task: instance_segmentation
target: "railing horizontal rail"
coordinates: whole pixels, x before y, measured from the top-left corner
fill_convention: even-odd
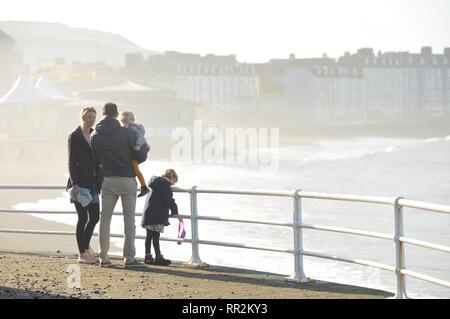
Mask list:
[[[425,202],[416,201],[404,199],[400,199],[398,202],[399,205],[403,207],[408,208],[418,209],[440,213],[450,214],[450,206],[434,204]]]
[[[385,264],[366,260],[362,259],[355,259],[349,258],[318,252],[312,251],[308,251],[304,250],[302,253],[303,255],[312,257],[321,258],[339,261],[355,264],[356,264],[373,267],[393,272],[395,272],[395,267],[390,265]]]
[[[0,213],[19,214],[25,213],[28,214],[51,214],[70,215],[76,215],[76,212],[72,210],[73,211],[49,211],[35,210],[15,209],[0,209]],[[119,213],[115,213],[113,214],[117,214]]]
[[[432,243],[424,241],[414,239],[406,237],[400,237],[399,240],[405,243],[411,244],[417,246],[423,247],[445,252],[450,253],[450,247],[442,245]]]
[[[402,274],[418,279],[432,283],[440,285],[445,287],[450,288],[450,282],[445,281],[440,279],[435,278],[431,276],[421,274],[410,270],[404,269],[402,269],[401,272]]]
[[[172,187],[172,191],[174,192],[185,193],[189,193],[191,192],[191,188],[181,187]]]
[[[336,227],[319,225],[309,224],[302,224],[301,227],[307,229],[319,230],[338,233],[351,234],[363,236],[368,237],[378,238],[379,239],[394,240],[394,235],[383,233],[368,231],[354,229],[348,228]]]
[[[310,229],[327,231],[332,232],[352,234],[376,238],[393,240],[394,236],[389,234],[383,233],[359,230],[355,229],[336,227],[319,225],[305,224],[300,224],[299,227]],[[214,216],[198,216],[198,220],[220,221],[227,222],[234,222],[256,224],[263,225],[284,226],[289,227],[293,227],[293,224],[288,222],[284,223],[268,222],[256,220],[237,219],[216,217]],[[0,209],[0,213],[12,213],[47,214],[58,214],[75,215],[76,213],[72,211],[50,211],[28,210]],[[176,218],[180,217],[190,219],[190,215],[178,215],[176,216],[169,216],[172,218]],[[115,216],[119,216],[123,215],[122,212],[114,212],[113,215]],[[142,213],[136,213],[135,216],[137,217],[142,216]]]
[[[0,233],[7,233],[26,234],[31,234],[50,235],[73,235],[77,234],[75,232],[65,231],[52,231],[34,230],[14,229],[0,229]]]
[[[292,227],[293,225],[294,224],[288,222],[286,223],[269,222],[257,220],[240,219],[226,218],[219,217],[213,216],[198,216],[198,220],[216,221],[231,222],[246,223],[263,225],[284,226]]]
[[[332,194],[316,192],[298,191],[297,193],[299,197],[306,198],[316,199],[339,200],[357,202],[373,203],[391,205],[395,204],[395,197],[382,197],[364,196],[345,194]],[[196,193],[236,194],[234,195],[252,195],[275,196],[293,197],[296,194],[292,191],[278,191],[256,190],[233,190],[196,188]],[[450,214],[450,206],[434,204],[430,203],[405,199],[398,200],[398,205],[404,207],[420,209]],[[0,185],[0,189],[7,190],[65,190],[67,186],[59,185]],[[173,191],[176,192],[190,193],[192,188],[182,187],[172,187]]]
[[[66,186],[62,185],[31,185],[19,185],[21,184],[13,185],[1,185],[0,183],[0,190],[66,190]],[[188,188],[178,187],[174,187],[172,188],[173,192],[178,192],[189,193],[190,189]]]
[[[307,256],[319,258],[329,259],[339,261],[356,264],[383,269],[388,271],[395,272],[395,267],[393,266],[361,259],[356,259],[346,258],[338,256],[327,254],[309,251],[304,251],[300,254]],[[199,240],[198,243],[208,245],[212,245],[229,247],[240,248],[269,251],[285,253],[294,253],[294,250],[290,249],[283,249],[275,248],[260,246],[256,246],[243,244],[214,241]]]
[[[242,248],[246,249],[259,250],[270,251],[274,252],[287,253],[293,253],[293,250],[289,249],[284,249],[272,247],[264,246],[247,245],[247,244],[234,243],[215,241],[202,240],[198,240],[199,245],[200,244],[211,245],[227,247]]]
[[[65,190],[67,186],[57,185],[0,185],[0,189],[7,190]]]
[[[50,235],[54,235],[75,236],[76,234],[75,232],[69,231],[50,231],[36,230],[14,229],[0,229],[0,233],[4,233],[25,234],[29,234]],[[160,240],[165,241],[170,241],[177,242],[178,240],[177,238],[161,237],[160,236]],[[110,237],[115,238],[124,238],[123,234],[110,233]],[[135,238],[138,239],[144,239],[144,241],[146,237],[141,235],[136,235]],[[189,243],[193,240],[186,238],[182,240],[185,242]],[[97,237],[98,237],[98,233],[94,232],[92,236]]]
[[[197,193],[210,194],[219,194],[242,195],[256,195],[267,196],[288,197],[292,197],[296,194],[295,193],[294,191],[277,191],[255,190],[233,190],[213,189],[209,189],[197,188],[196,191]]]
[[[298,194],[301,198],[318,199],[330,200],[343,201],[360,202],[365,203],[372,203],[376,204],[393,205],[395,202],[395,198],[383,197],[360,196],[358,195],[336,194],[331,194],[315,192],[311,192],[299,191]]]
[[[19,214],[23,213],[30,214],[35,214],[40,215],[38,214],[46,215],[44,214],[67,215],[76,215],[77,213],[73,211],[47,211],[35,210],[15,209],[0,209],[0,213]],[[172,215],[168,217],[171,218],[176,218],[180,217],[182,218],[189,219],[192,217],[189,215]],[[113,216],[123,216],[123,212],[113,212]],[[139,217],[143,215],[142,213],[135,213],[135,217]]]

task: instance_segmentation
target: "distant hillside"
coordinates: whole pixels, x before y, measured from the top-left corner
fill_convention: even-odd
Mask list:
[[[86,62],[92,62],[103,61],[109,64],[120,66],[125,64],[125,54],[141,52],[144,56],[157,53],[157,52],[144,49],[126,39],[120,35],[87,29],[73,28],[62,24],[33,22],[0,21],[0,29],[4,31],[14,38],[23,51],[25,62],[32,68],[38,67],[40,63],[51,60],[57,57],[61,57],[68,63],[75,61]]]

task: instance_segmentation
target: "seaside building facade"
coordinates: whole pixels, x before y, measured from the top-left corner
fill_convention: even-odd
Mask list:
[[[450,118],[450,48],[446,48],[442,54],[433,54],[431,47],[423,47],[420,54],[413,54],[406,52],[391,52],[374,54],[372,48],[359,49],[355,55],[347,53],[336,60],[326,57],[311,59],[296,59],[293,55],[287,60],[271,60],[266,67],[272,70],[270,79],[273,90],[277,86],[281,112],[299,116],[299,122],[321,124],[346,124],[411,123],[444,120]]]
[[[253,65],[237,62],[234,55],[227,56],[207,55],[203,57],[197,54],[186,54],[175,52],[166,52],[162,55],[151,55],[145,62],[139,54],[127,55],[126,69],[128,73],[136,75],[142,72],[143,67],[147,73],[146,80],[174,91],[177,99],[195,103],[202,106],[210,106],[222,110],[240,110],[254,106],[260,90],[259,77]]]

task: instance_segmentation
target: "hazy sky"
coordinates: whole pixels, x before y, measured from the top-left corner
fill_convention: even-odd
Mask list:
[[[285,58],[290,53],[295,53],[297,57],[308,57],[319,56],[325,52],[332,57],[337,57],[347,51],[353,52],[362,47],[372,47],[376,50],[389,51],[409,50],[417,53],[423,45],[431,45],[438,53],[445,47],[450,47],[450,0],[316,0],[312,1],[292,0],[131,0],[124,1],[83,0],[0,0],[0,20],[11,20],[57,22],[71,26],[88,28],[120,34],[144,48],[160,51],[171,50],[196,53],[236,54],[239,61],[264,62],[272,58]]]

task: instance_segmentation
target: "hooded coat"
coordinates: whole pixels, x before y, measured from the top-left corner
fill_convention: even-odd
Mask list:
[[[173,193],[168,178],[157,176],[153,176],[150,181],[149,184],[151,191],[147,196],[143,217],[141,223],[142,226],[162,224],[166,226],[170,225],[169,220],[169,208],[172,215],[178,215],[178,208],[173,197]]]
[[[133,151],[133,147],[136,143],[136,133],[133,131],[122,127],[119,122],[113,117],[107,116],[95,126],[95,130],[92,134],[91,142],[95,156],[99,161],[101,165],[102,175],[105,177],[113,176],[128,177],[134,178],[136,176],[132,168],[131,163]]]

